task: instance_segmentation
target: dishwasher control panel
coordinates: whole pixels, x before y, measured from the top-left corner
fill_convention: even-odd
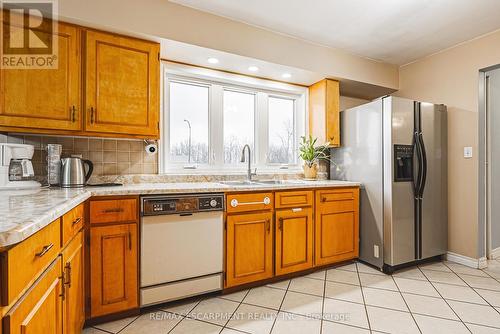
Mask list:
[[[197,194],[195,195],[176,195],[152,196],[142,197],[141,202],[141,215],[144,216],[188,213],[210,211],[222,211],[224,208],[224,194]]]

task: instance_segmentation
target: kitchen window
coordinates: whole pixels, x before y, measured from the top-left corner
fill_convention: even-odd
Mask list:
[[[162,125],[160,149],[160,171],[169,173],[198,173],[230,171],[243,171],[247,165],[240,162],[241,154],[244,145],[249,144],[252,154],[252,168],[257,168],[258,172],[275,172],[296,170],[300,169],[297,148],[299,139],[305,132],[306,109],[305,104],[307,89],[303,87],[212,70],[203,70],[213,75],[200,75],[186,70],[187,65],[164,65],[164,86]]]
[[[254,125],[255,109],[255,95],[252,93],[245,93],[228,90],[224,90],[223,97],[223,128],[224,144],[223,148],[224,152],[224,164],[237,164],[240,160],[242,150],[245,144],[249,145],[253,153],[254,149],[254,135],[255,129]]]

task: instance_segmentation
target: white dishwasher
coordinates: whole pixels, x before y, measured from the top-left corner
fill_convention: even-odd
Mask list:
[[[223,220],[224,194],[195,194],[193,195],[175,195],[145,196],[141,198],[141,213],[140,300],[141,306],[145,306],[157,304],[215,291],[222,290],[223,280]]]

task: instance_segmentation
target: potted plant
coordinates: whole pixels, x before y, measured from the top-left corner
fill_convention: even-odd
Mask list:
[[[320,145],[316,146],[317,138],[313,138],[310,134],[309,137],[301,136],[301,142],[299,148],[299,156],[304,162],[303,168],[305,180],[306,179],[312,180],[317,178],[318,166],[318,161],[323,160],[330,161],[329,156],[329,149],[327,144]]]

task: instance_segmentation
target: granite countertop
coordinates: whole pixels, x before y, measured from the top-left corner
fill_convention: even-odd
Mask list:
[[[256,191],[335,187],[360,186],[360,183],[333,180],[315,181],[290,180],[280,184],[229,185],[215,182],[156,183],[147,183],[131,184],[115,187],[89,187],[78,189],[45,188],[26,191],[0,191],[0,248],[5,248],[20,242],[27,238],[90,197],[95,196],[163,194],[176,193],[230,192],[247,191]]]

